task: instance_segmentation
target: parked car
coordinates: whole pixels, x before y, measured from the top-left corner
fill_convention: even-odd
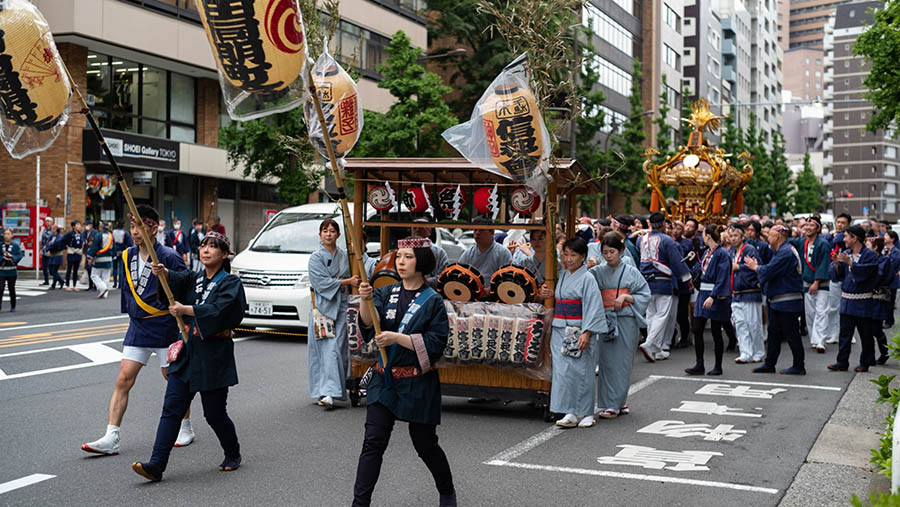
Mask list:
[[[315,203],[288,208],[279,212],[257,233],[247,248],[236,256],[232,263],[232,272],[239,276],[244,286],[249,309],[241,325],[252,327],[283,328],[307,328],[310,309],[310,297],[308,267],[309,258],[319,247],[318,226],[324,218],[335,218],[344,236],[340,208],[337,203]],[[436,231],[436,243],[447,251],[450,262],[455,262],[465,249],[448,230],[439,227]],[[366,230],[369,241],[366,246],[367,253],[375,257],[379,255],[378,227],[371,227]],[[392,229],[391,243],[395,244],[406,233],[401,229]],[[405,220],[406,210],[404,206],[397,220]],[[369,208],[369,218],[375,211]],[[338,243],[343,247],[343,237]],[[349,203],[352,214],[353,204]]]

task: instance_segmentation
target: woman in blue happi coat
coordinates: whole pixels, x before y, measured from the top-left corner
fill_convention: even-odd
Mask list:
[[[346,316],[350,288],[359,286],[360,277],[351,275],[347,252],[336,244],[341,234],[338,223],[327,217],[319,226],[320,248],[311,255],[308,265],[310,283],[313,299],[308,324],[308,358],[309,395],[327,410],[333,409],[334,400],[346,400],[345,378],[349,367],[349,351]]]
[[[7,228],[3,230],[3,240],[0,244],[0,306],[2,306],[2,302],[4,290],[4,286],[9,288],[11,308],[11,312],[16,312],[16,296],[15,285],[17,278],[17,265],[24,255],[23,251],[18,242],[13,242],[13,232],[11,228]]]
[[[215,433],[224,452],[224,459],[218,468],[221,472],[236,470],[241,464],[240,446],[234,425],[226,410],[229,387],[238,383],[231,330],[242,322],[247,304],[241,281],[236,275],[230,274],[230,243],[225,235],[212,232],[203,237],[198,256],[205,269],[199,273],[185,269],[179,271],[169,270],[162,264],[152,264],[152,273],[159,278],[167,277],[175,300],[169,304],[169,313],[174,316],[182,316],[189,328],[188,333],[189,339],[168,369],[167,387],[151,459],[146,462],[134,462],[131,467],[135,472],[152,481],[160,481],[167,466],[170,454],[178,436],[182,421],[196,393],[200,392],[205,418]],[[162,286],[157,289],[161,302],[166,300]]]
[[[718,226],[708,226],[703,233],[703,239],[707,249],[700,263],[694,266],[695,276],[699,274],[701,281],[694,313],[694,324],[693,328],[696,362],[694,366],[684,370],[688,375],[721,375],[724,346],[722,335],[722,327],[730,318],[731,294],[730,277],[732,269],[732,258],[726,249],[721,247],[722,228]],[[707,372],[704,365],[704,344],[703,335],[707,320],[710,321],[715,353],[715,367]]]
[[[378,346],[386,351],[388,364],[382,364],[380,355],[367,387],[367,409],[363,447],[359,458],[352,506],[368,506],[380,473],[383,455],[387,447],[395,420],[409,422],[409,434],[417,453],[432,474],[439,493],[441,506],[456,507],[456,497],[449,463],[438,442],[436,427],[440,422],[441,408],[440,379],[433,365],[441,358],[449,336],[449,321],[443,300],[439,294],[426,283],[425,276],[435,268],[435,258],[428,239],[416,237],[399,241],[394,266],[402,282],[374,290],[369,284],[360,284],[359,293],[363,300],[372,299],[380,321],[381,333],[375,336],[372,316],[366,301],[361,301],[359,317],[362,336],[367,341],[374,338]]]

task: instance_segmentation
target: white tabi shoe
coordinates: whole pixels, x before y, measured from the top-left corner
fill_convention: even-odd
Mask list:
[[[566,414],[564,417],[556,422],[556,426],[563,428],[573,428],[577,426],[578,422],[577,417],[573,414]]]
[[[109,432],[103,437],[93,442],[82,444],[81,449],[86,452],[105,455],[118,455],[120,450],[120,436],[118,432]]]
[[[665,350],[663,350],[653,355],[656,361],[667,360],[670,356],[670,352]]]
[[[173,445],[176,447],[184,447],[190,445],[194,440],[194,434],[190,420],[191,419],[182,419],[181,425],[179,433],[175,444]]]
[[[334,408],[334,404],[333,399],[331,396],[325,396],[320,399],[318,404],[326,408],[326,410],[329,410]]]
[[[589,428],[595,425],[596,421],[593,415],[588,415],[581,419],[578,424],[578,427],[583,428]]]
[[[824,342],[827,344],[838,344],[839,342],[838,338],[829,338]]]

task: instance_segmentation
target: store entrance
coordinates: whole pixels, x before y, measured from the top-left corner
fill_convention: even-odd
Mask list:
[[[190,229],[192,220],[199,217],[197,185],[195,179],[187,175],[163,173],[158,173],[162,183],[159,187],[163,190],[161,208],[162,216],[167,222],[167,227],[171,227],[172,221],[176,218],[181,219],[183,229]]]

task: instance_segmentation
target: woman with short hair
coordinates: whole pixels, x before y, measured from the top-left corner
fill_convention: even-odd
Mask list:
[[[359,286],[360,299],[373,299],[382,332],[375,336],[369,305],[361,301],[359,317],[362,336],[366,341],[374,339],[387,355],[387,364],[376,363],[367,386],[367,407],[364,444],[358,462],[353,507],[368,506],[380,473],[382,461],[396,420],[409,422],[409,434],[416,451],[431,473],[440,496],[439,506],[453,507],[457,505],[451,470],[446,455],[439,445],[435,427],[440,423],[441,407],[440,379],[434,365],[441,358],[449,336],[449,321],[442,297],[426,283],[425,276],[433,271],[436,261],[428,238],[415,237],[399,241],[394,266],[402,281],[374,290],[367,282]]]

